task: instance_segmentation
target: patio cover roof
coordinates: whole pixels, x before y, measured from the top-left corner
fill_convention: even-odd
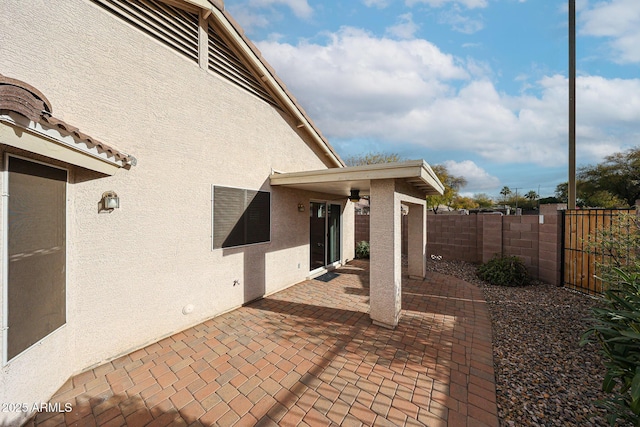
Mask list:
[[[444,187],[428,164],[423,160],[414,160],[412,161],[369,165],[286,173],[273,172],[270,178],[270,185],[275,186],[281,186],[339,195],[348,196],[352,189],[360,191],[360,195],[369,195],[371,181],[382,179],[402,179],[426,195],[439,195],[443,193]]]

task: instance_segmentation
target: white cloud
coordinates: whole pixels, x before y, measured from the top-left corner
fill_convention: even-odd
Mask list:
[[[289,7],[296,16],[302,18],[309,18],[313,14],[313,10],[306,0],[249,0],[249,7],[256,7],[260,8],[269,7],[275,5],[283,5]]]
[[[608,43],[614,60],[621,63],[635,63],[640,62],[640,0],[612,0],[605,2],[598,2],[592,7],[584,8],[580,14],[581,25],[580,34],[598,37],[605,37],[609,39]]]
[[[438,21],[442,24],[450,25],[453,30],[466,34],[472,34],[484,29],[484,24],[482,20],[472,18],[461,13],[460,9],[457,6],[449,10],[443,12],[439,16]]]
[[[493,176],[470,160],[466,160],[459,162],[449,160],[442,163],[452,175],[465,177],[467,184],[463,189],[465,191],[475,193],[494,189],[500,186],[500,181],[497,177]]]
[[[313,44],[302,42],[297,46],[274,42],[258,42],[260,50],[299,99],[307,100],[306,107],[314,117],[348,117],[350,120],[332,122],[332,126],[338,126],[337,133],[349,133],[350,121],[368,121],[376,116],[382,119],[391,115],[401,117],[407,114],[414,105],[443,96],[451,88],[443,82],[454,79],[465,79],[469,77],[467,72],[458,64],[453,56],[444,54],[434,45],[424,40],[393,40],[385,38],[379,39],[362,30],[346,27],[331,35],[327,45]]]
[[[469,9],[478,8],[485,8],[488,4],[488,0],[405,0],[405,4],[410,7],[411,7],[417,4],[425,4],[431,7],[442,7],[447,4],[462,5]]]
[[[380,9],[384,9],[385,8],[390,4],[390,0],[363,0],[363,4],[368,7],[376,7]]]
[[[299,18],[310,20],[314,12],[307,0],[247,0],[240,3],[235,3],[229,7],[232,12],[235,19],[242,23],[243,29],[249,33],[258,28],[265,28],[277,21],[281,21],[283,17],[281,13],[278,9],[278,6],[283,6],[290,9],[293,14]]]
[[[351,138],[367,139],[387,144],[390,152],[396,151],[393,144],[405,144],[436,151],[457,150],[466,157],[479,156],[495,163],[534,163],[544,167],[560,166],[567,162],[568,83],[566,77],[559,75],[548,76],[528,83],[536,90],[513,96],[498,92],[490,80],[491,72],[488,66],[480,67],[473,60],[464,60],[448,55],[426,40],[394,40],[376,37],[364,31],[352,28],[343,28],[337,33],[329,34],[327,45],[304,43],[295,45],[273,42],[258,43],[261,51],[329,139],[347,140]],[[580,164],[601,161],[603,155],[626,149],[637,144],[640,133],[640,79],[607,79],[596,76],[580,76],[577,82],[577,153]]]
[[[251,9],[246,7],[233,7],[232,10],[234,18],[238,20],[238,22],[242,22],[242,26],[245,32],[250,32],[257,28],[265,28],[271,23],[269,18],[265,15],[257,12],[255,9]]]
[[[386,34],[401,39],[409,39],[413,38],[419,27],[413,20],[411,13],[407,13],[399,16],[397,24],[389,27],[386,30]]]

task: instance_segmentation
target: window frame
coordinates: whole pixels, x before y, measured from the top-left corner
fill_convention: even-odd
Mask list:
[[[258,189],[225,185],[212,184],[211,189],[211,251],[220,250],[227,250],[271,243],[272,233],[272,192]],[[215,188],[217,187],[236,190],[250,191],[267,194],[269,198],[269,210],[268,233],[269,235],[267,240],[256,242],[230,246],[225,246],[215,247]],[[246,213],[248,206],[244,205],[244,212]]]
[[[68,230],[69,220],[68,196],[70,173],[71,172],[69,168],[56,165],[50,163],[25,156],[4,151],[3,155],[2,188],[2,240],[2,290],[3,299],[2,308],[3,312],[2,317],[3,337],[2,362],[2,366],[5,366],[16,360],[65,327],[68,323],[69,307],[67,303],[68,277],[69,272],[68,265],[69,229]],[[65,274],[64,278],[65,282],[64,286],[65,292],[65,318],[63,323],[10,359],[8,359],[8,355],[9,335],[8,331],[9,287],[9,261],[8,257],[9,247],[9,228],[8,224],[9,216],[9,158],[14,158],[39,164],[48,167],[65,171],[66,176],[65,185],[65,213],[64,217],[65,225]]]

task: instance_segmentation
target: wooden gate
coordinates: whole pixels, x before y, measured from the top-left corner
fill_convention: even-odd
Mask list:
[[[595,242],[598,230],[610,229],[614,223],[614,219],[621,213],[635,213],[634,209],[583,209],[578,210],[567,210],[563,212],[563,235],[562,266],[563,286],[590,294],[600,294],[604,291],[602,281],[596,277],[596,262],[605,263],[609,255],[602,253],[595,253],[588,248],[590,242]]]

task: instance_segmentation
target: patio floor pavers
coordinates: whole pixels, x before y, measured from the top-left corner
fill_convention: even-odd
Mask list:
[[[394,331],[373,325],[369,317],[368,262],[356,260],[337,270],[340,276],[328,282],[309,280],[243,307],[212,319],[127,355],[73,377],[51,399],[51,403],[71,403],[73,410],[68,413],[40,413],[27,424],[31,426],[252,426],[393,425],[460,426],[498,426],[489,313],[480,288],[455,278],[430,272],[425,280],[403,279],[402,318]]]

